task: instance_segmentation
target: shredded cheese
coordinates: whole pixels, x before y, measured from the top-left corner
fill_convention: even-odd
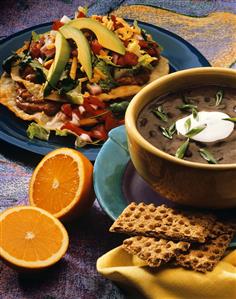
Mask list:
[[[54,59],[51,59],[49,60],[44,63],[44,67],[48,69],[52,64]]]
[[[95,73],[99,75],[101,79],[105,80],[107,77],[99,68],[95,67],[94,70]]]
[[[101,80],[105,80],[107,77],[101,70],[96,67],[94,69],[94,73],[92,79],[90,79],[90,82],[95,83],[97,83]]]
[[[141,51],[141,49],[139,45],[137,40],[133,40],[128,44],[127,49],[127,51],[131,52],[135,54],[139,57],[142,55],[140,51]]]
[[[132,38],[133,34],[133,31],[131,30],[127,27],[122,27],[120,28],[119,28],[115,31],[118,35],[120,39],[125,40]]]
[[[75,80],[76,76],[77,68],[78,61],[77,63],[77,57],[73,57],[71,67],[70,72],[69,76],[70,74],[71,79]]]
[[[85,77],[77,79],[82,83],[87,81],[88,79],[88,77]]]

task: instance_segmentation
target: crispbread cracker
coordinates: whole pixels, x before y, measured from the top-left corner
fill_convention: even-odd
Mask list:
[[[214,239],[209,239],[209,241],[204,244],[196,245],[195,248],[190,249],[189,253],[183,254],[176,256],[176,264],[186,268],[205,273],[207,271],[212,271],[217,262],[223,257],[225,251],[229,245],[232,239],[233,234],[223,234]]]
[[[162,264],[168,262],[178,254],[181,252],[186,251],[190,247],[190,243],[186,242],[175,242],[163,239],[157,239],[149,237],[140,236],[136,236],[125,240],[124,241],[122,246],[129,254],[136,255],[141,259],[145,261],[149,266],[154,267],[158,267]]]
[[[147,205],[143,203],[137,204],[132,202],[122,213],[113,224],[110,229],[111,232],[120,232],[135,235],[141,235],[159,238],[165,238],[175,240],[183,240],[204,243],[214,223],[214,217],[211,215],[197,215],[190,212],[181,212],[163,205],[156,207],[152,204]]]
[[[209,237],[211,238],[215,238],[223,234],[230,234],[234,233],[235,230],[232,224],[226,222],[216,221],[213,226],[210,232]]]

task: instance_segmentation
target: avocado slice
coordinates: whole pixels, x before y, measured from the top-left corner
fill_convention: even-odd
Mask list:
[[[122,55],[126,54],[125,53],[125,48],[123,44],[116,34],[107,28],[99,22],[93,19],[89,18],[80,18],[67,23],[71,26],[80,29],[88,29],[92,31],[96,36],[98,40],[98,41],[103,47],[111,50]]]
[[[77,46],[78,54],[78,60],[81,64],[89,79],[93,78],[92,77],[92,65],[90,47],[88,42],[86,38],[83,33],[79,29],[72,27],[68,25],[64,25],[59,29],[60,31],[66,39],[73,39],[75,42]]]
[[[60,78],[63,71],[69,59],[70,55],[70,47],[68,43],[61,33],[57,31],[55,42],[56,51],[54,60],[48,72],[47,77],[47,81],[44,86],[44,96],[45,96],[49,95],[52,88],[56,86],[57,83]]]

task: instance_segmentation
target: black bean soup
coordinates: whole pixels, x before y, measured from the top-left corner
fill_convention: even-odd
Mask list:
[[[199,126],[188,132],[184,135],[180,134],[176,129],[176,121],[190,115],[194,118],[198,119],[198,114],[203,111],[210,112],[221,112],[225,113],[229,116],[224,123],[228,121],[232,123],[236,122],[236,89],[217,86],[201,86],[166,95],[155,99],[146,105],[139,114],[137,121],[137,127],[139,132],[146,140],[159,149],[169,154],[188,161],[204,163],[220,164],[236,163],[236,130],[232,125],[232,132],[225,138],[211,142],[205,142],[194,140],[193,136],[205,129],[205,127]],[[186,130],[190,125],[188,121],[185,121]]]

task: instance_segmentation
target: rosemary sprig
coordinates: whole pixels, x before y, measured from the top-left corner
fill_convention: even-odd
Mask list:
[[[222,89],[221,89],[219,90],[218,90],[215,96],[215,106],[219,106],[221,103],[223,99],[224,93]]]
[[[198,110],[196,108],[192,108],[192,112],[193,116],[194,119],[198,120]]]
[[[223,120],[234,122],[236,123],[236,118],[224,118]]]
[[[162,106],[159,106],[155,109],[151,111],[159,118],[163,121],[166,122],[168,121],[168,119],[167,115],[164,111]]]
[[[202,158],[206,160],[209,164],[217,164],[217,161],[209,151],[205,149],[201,148],[200,147],[199,152]]]
[[[175,154],[175,158],[176,157],[180,159],[183,159],[187,150],[187,149],[189,145],[189,137],[177,150]]]
[[[195,119],[199,118],[198,117],[198,113],[197,106],[192,104],[183,104],[179,106],[176,107],[182,111],[191,112],[192,112],[194,120]]]
[[[185,121],[184,126],[188,133],[189,129],[190,131],[191,125],[191,119],[189,118]]]
[[[162,131],[162,135],[169,139],[172,139],[174,134],[175,134],[176,130],[175,123],[174,123],[168,128],[160,127],[161,131]]]
[[[176,107],[182,111],[192,111],[192,109],[197,109],[197,106],[192,104],[183,104],[179,106]]]
[[[200,126],[193,128],[188,132],[185,134],[186,137],[191,138],[198,134],[206,128],[206,125],[200,125]]]

